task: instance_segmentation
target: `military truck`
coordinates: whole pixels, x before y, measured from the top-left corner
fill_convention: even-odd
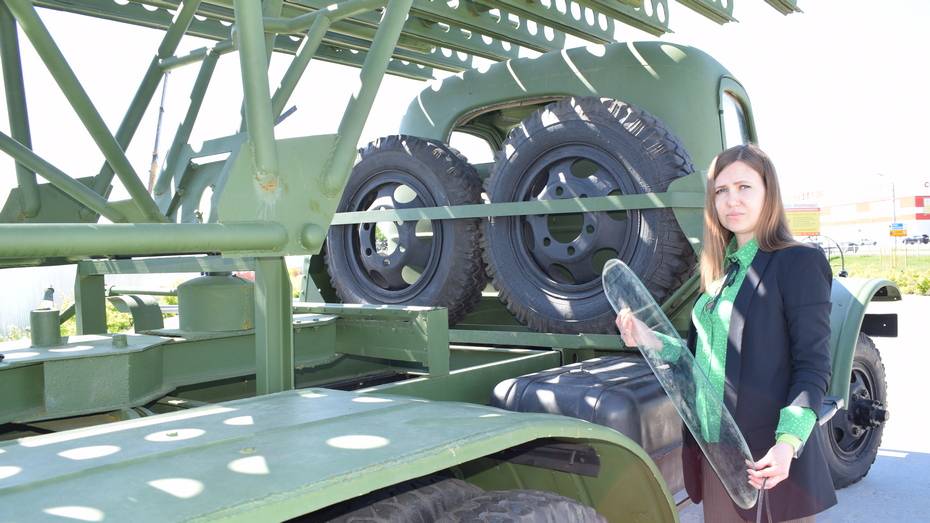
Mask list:
[[[31,312],[30,337],[0,345],[0,490],[4,519],[158,519],[472,521],[494,512],[507,521],[539,516],[562,521],[675,521],[681,499],[680,421],[641,359],[618,342],[598,275],[607,258],[624,259],[682,332],[699,287],[693,270],[701,239],[702,166],[727,145],[758,139],[748,95],[731,72],[697,49],[663,42],[614,42],[614,26],[624,23],[659,36],[670,29],[666,0],[555,2],[392,0],[234,0],[9,0],[0,6],[0,42],[11,134],[0,133],[0,148],[14,160],[18,183],[0,212],[0,260],[4,267],[75,265],[75,305],[63,311],[44,306]],[[896,335],[896,317],[864,313],[869,301],[901,298],[890,281],[841,279],[833,285],[833,379],[821,437],[827,440],[836,485],[861,479],[873,461],[887,413],[883,369],[871,337]],[[38,13],[45,8],[165,30],[119,128],[111,132]],[[32,152],[19,35],[34,48],[106,160],[94,176],[76,177]],[[277,140],[273,129],[313,58],[361,68],[360,79],[335,133]],[[166,71],[199,64],[190,104],[150,194],[125,154]],[[192,147],[189,140],[219,59],[237,53],[244,95],[241,132]],[[355,149],[384,73],[427,80],[435,69],[460,73],[428,86],[411,103],[397,133]],[[108,274],[199,273],[176,289],[178,324],[166,326],[156,291],[107,287]],[[455,132],[480,138],[498,157],[492,165],[473,165],[449,144]],[[721,24],[732,20],[733,2],[691,0],[678,2]],[[299,300],[294,302],[284,256],[308,256]],[[133,315],[134,333],[107,333],[107,302]],[[272,51],[294,56],[273,94],[269,87],[268,64]],[[184,35],[213,39],[212,47],[176,54]],[[567,35],[584,38],[590,46],[563,50]],[[770,0],[783,14],[798,10],[792,0]],[[130,198],[110,199],[115,176]],[[62,337],[61,324],[74,318],[77,335]]]

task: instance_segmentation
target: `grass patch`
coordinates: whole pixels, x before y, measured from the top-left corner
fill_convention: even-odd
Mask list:
[[[903,252],[899,252],[892,261],[890,254],[878,255],[846,255],[845,260],[845,267],[850,277],[867,278],[882,278],[890,280],[897,284],[903,294],[930,295],[930,256],[905,256]],[[830,261],[835,276],[841,269],[841,261],[839,256],[832,256]]]

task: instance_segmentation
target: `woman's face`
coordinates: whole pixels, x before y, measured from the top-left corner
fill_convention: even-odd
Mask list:
[[[761,214],[765,197],[765,189],[761,174],[745,163],[737,161],[724,168],[714,180],[715,206],[718,218],[722,226],[736,235],[741,245],[753,237]]]

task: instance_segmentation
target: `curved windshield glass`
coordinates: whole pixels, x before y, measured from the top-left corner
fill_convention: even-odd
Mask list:
[[[747,509],[755,505],[759,492],[748,483],[746,470],[753,461],[747,444],[731,415],[720,399],[708,394],[698,410],[696,390],[713,390],[706,375],[696,364],[693,356],[668,319],[632,270],[620,260],[610,259],[604,267],[602,281],[606,296],[618,314],[625,309],[631,313],[638,327],[636,341],[641,352],[707,459],[720,478],[729,495],[738,506]],[[719,429],[716,414],[709,421],[707,413],[719,413]]]

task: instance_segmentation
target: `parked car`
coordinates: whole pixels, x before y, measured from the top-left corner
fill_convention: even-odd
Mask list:
[[[859,249],[860,245],[856,242],[848,241],[847,241],[837,243],[844,253],[856,253]]]
[[[930,237],[926,234],[921,235],[915,235],[907,237],[903,240],[904,245],[911,244],[926,244],[930,243]]]
[[[873,246],[877,245],[877,241],[869,238],[861,238],[861,239],[857,241],[860,246]]]

